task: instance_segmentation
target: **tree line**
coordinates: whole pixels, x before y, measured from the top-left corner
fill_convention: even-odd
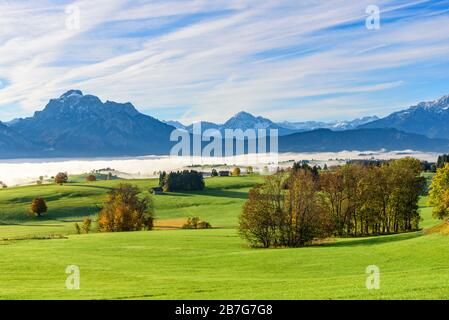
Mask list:
[[[168,175],[165,171],[160,173],[159,180],[159,186],[162,187],[165,192],[188,191],[203,190],[205,186],[204,178],[202,174],[194,170],[182,170],[184,171],[170,172]]]
[[[345,237],[378,235],[419,230],[420,215],[418,209],[418,200],[425,190],[426,179],[421,176],[421,165],[419,160],[411,158],[404,158],[374,165],[349,164],[328,170],[317,171],[305,165],[297,166],[287,172],[280,172],[266,178],[266,182],[250,190],[248,199],[239,220],[239,230],[241,235],[253,245],[266,247],[275,246],[285,246],[290,247],[306,245],[313,240],[333,236]]]

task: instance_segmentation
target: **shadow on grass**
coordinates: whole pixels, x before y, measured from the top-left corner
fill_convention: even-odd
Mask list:
[[[191,195],[196,195],[199,193],[189,193],[171,192],[163,192],[165,193],[155,195],[153,195],[157,197],[161,196],[165,196],[182,197],[187,197]]]
[[[364,246],[377,245],[382,244],[408,240],[420,237],[424,235],[422,231],[413,232],[398,234],[361,238],[357,238],[349,240],[346,239],[330,243],[322,243],[316,244],[313,246],[336,247],[343,247]]]
[[[89,192],[75,191],[69,192],[72,191],[68,189],[66,190],[62,190],[66,192],[59,192],[55,194],[51,195],[43,195],[42,197],[46,202],[57,201],[62,199],[73,198],[79,198],[93,196],[101,195],[101,193],[95,192]],[[4,203],[14,204],[31,203],[36,196],[23,196],[21,197],[16,197],[5,200],[4,199]],[[112,188],[109,187],[97,186],[73,185],[72,186],[87,188],[92,188],[105,190],[110,191]]]
[[[113,187],[101,186],[94,185],[78,184],[70,184],[70,186],[75,186],[80,187],[89,188],[104,189],[109,191],[110,190],[114,189]]]
[[[2,214],[1,219],[0,225],[27,225],[30,223],[34,223],[42,225],[42,223],[48,222],[49,223],[54,221],[57,222],[74,222],[79,221],[79,218],[83,218],[89,216],[96,215],[101,209],[99,206],[94,205],[90,206],[80,206],[68,207],[53,209],[50,206],[48,213],[40,217],[31,216],[25,212],[23,213]]]
[[[219,189],[206,189],[202,194],[202,195],[209,196],[225,198],[244,199],[244,200],[248,199],[248,193],[246,192],[234,191]]]
[[[248,197],[248,193],[244,192],[235,191],[231,191],[220,189],[206,189],[202,191],[191,191],[179,192],[169,193],[171,192],[161,194],[156,196],[165,196],[184,197],[196,195],[199,196],[207,196],[225,198],[242,199],[246,200]]]

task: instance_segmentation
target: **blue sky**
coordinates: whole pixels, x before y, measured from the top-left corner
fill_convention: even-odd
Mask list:
[[[164,120],[175,119],[187,123],[198,120],[221,121],[242,110],[277,120],[303,121],[308,120],[344,120],[369,115],[385,115],[421,101],[433,100],[449,93],[449,0],[435,1],[399,1],[257,0],[185,0],[127,1],[123,0],[73,1],[0,1],[0,120],[6,121],[16,117],[31,116],[34,111],[42,109],[48,101],[70,89],[78,89],[98,96],[102,99],[133,103],[140,111]],[[366,9],[370,4],[380,8],[380,28],[372,30],[365,28]]]

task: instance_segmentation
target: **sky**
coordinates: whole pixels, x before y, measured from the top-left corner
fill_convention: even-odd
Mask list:
[[[78,89],[106,100],[132,103],[139,111],[164,120],[178,120],[184,123],[201,120],[223,122],[238,111],[246,111],[278,121],[343,120],[372,115],[383,116],[422,101],[434,100],[449,93],[449,0],[434,1],[332,0],[168,0],[140,1],[112,0],[48,1],[0,0],[0,121],[29,116],[46,105],[49,99],[58,97],[70,89]]]

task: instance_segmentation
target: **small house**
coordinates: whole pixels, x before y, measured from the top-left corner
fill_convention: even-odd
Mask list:
[[[160,187],[153,187],[155,188],[151,188],[151,193],[154,195],[158,195],[163,194],[163,189]]]

